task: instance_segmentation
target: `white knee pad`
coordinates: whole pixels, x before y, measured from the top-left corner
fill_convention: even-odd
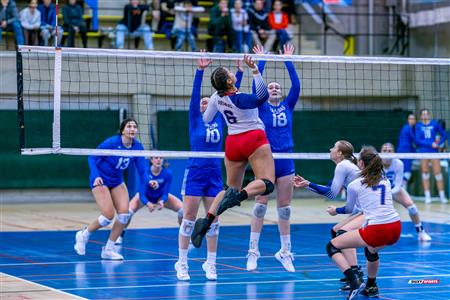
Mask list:
[[[440,174],[436,174],[435,177],[436,181],[442,181],[443,180],[443,176],[442,173],[438,173]]]
[[[124,225],[128,224],[129,221],[131,216],[130,215],[129,213],[124,213],[126,214],[121,213],[123,214],[118,214],[117,218],[120,223]]]
[[[284,220],[288,220],[290,219],[291,211],[291,206],[284,206],[286,207],[282,207],[278,208],[278,215],[280,219]]]
[[[183,219],[181,224],[179,228],[179,234],[186,237],[191,237],[195,222],[185,219]]]
[[[429,180],[430,176],[430,173],[422,173],[422,179],[425,180]]]
[[[177,212],[177,217],[179,218],[183,218],[183,214],[184,214],[183,208],[180,208]]]
[[[408,207],[407,208],[410,216],[414,216],[418,214],[418,210],[415,204],[412,205]]]
[[[214,237],[219,235],[219,229],[220,225],[219,222],[214,222],[216,223],[212,223],[210,228],[206,234],[207,237]]]
[[[264,218],[265,215],[267,210],[267,204],[255,203],[253,211],[253,215],[257,218],[262,219],[260,218]]]
[[[99,225],[103,227],[105,227],[111,224],[112,223],[112,219],[109,219],[102,215],[101,214],[98,218]]]

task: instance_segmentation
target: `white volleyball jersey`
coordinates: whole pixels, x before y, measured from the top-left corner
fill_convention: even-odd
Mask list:
[[[368,225],[392,223],[400,219],[398,214],[393,206],[392,194],[389,181],[384,177],[379,183],[379,184],[373,187],[369,187],[365,184],[362,183],[363,178],[358,178],[358,179],[349,184],[347,191],[347,204],[358,204],[365,217],[365,224]]]
[[[402,188],[403,180],[404,167],[403,162],[399,159],[392,159],[389,167],[384,169],[386,176],[390,183],[391,184],[392,194],[396,194]]]

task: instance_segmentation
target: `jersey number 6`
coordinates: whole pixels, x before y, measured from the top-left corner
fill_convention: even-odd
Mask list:
[[[237,123],[237,119],[234,115],[232,111],[228,110],[224,110],[224,114],[226,118],[228,123],[231,124]]]

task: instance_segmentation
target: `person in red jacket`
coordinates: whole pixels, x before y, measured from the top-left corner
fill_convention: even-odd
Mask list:
[[[275,0],[273,3],[273,11],[269,13],[268,20],[271,30],[269,34],[269,37],[264,47],[269,51],[273,48],[273,44],[278,37],[279,43],[278,48],[282,50],[284,45],[291,40],[291,36],[288,30],[289,18],[288,14],[282,11],[282,7],[283,5],[281,0]]]

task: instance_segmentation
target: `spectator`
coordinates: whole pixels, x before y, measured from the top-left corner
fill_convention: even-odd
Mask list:
[[[116,46],[119,50],[124,48],[124,43],[125,35],[128,34],[132,37],[143,37],[145,46],[145,48],[149,50],[153,50],[153,46],[152,33],[150,27],[146,22],[146,18],[149,8],[147,5],[141,5],[139,0],[130,0],[130,4],[127,4],[124,8],[124,14],[123,18],[117,26],[116,29]]]
[[[258,45],[262,45],[261,40],[267,40],[269,33],[271,29],[268,20],[268,13],[264,9],[264,0],[255,0],[254,7],[248,10],[250,30],[252,35],[254,44]],[[270,52],[271,49],[265,46],[263,47]]]
[[[232,41],[230,36],[233,32],[231,18],[228,7],[228,0],[219,0],[218,4],[214,5],[210,12],[210,21],[208,25],[208,33],[212,36],[213,48],[213,52],[225,52],[226,45]],[[224,40],[226,37],[227,41]]]
[[[152,23],[151,28],[153,32],[157,32],[158,31],[158,27],[160,20],[161,15],[160,4],[160,0],[153,0],[150,6],[151,6],[152,10]]]
[[[38,10],[40,11],[41,17],[40,34],[42,39],[42,43],[44,46],[48,46],[50,37],[56,37],[56,9],[54,5],[51,0],[43,0],[43,3],[38,5]],[[63,34],[63,28],[60,26],[58,26],[57,41],[58,46],[61,46],[61,42]]]
[[[193,52],[197,50],[195,38],[192,32],[192,27],[193,17],[194,13],[204,12],[206,10],[202,7],[198,6],[193,6],[191,0],[184,0],[184,2],[176,5],[174,9],[175,13],[175,19],[172,31],[172,33],[176,38],[175,50],[177,51],[181,50],[185,40],[187,40]]]
[[[37,46],[39,43],[38,34],[39,36],[39,30],[41,23],[41,15],[39,10],[37,10],[37,0],[30,0],[28,7],[23,9],[20,13],[20,21],[23,28],[25,43],[29,45]]]
[[[19,21],[17,12],[16,3],[12,0],[1,0],[0,3],[0,43],[2,38],[2,32],[6,30],[7,31],[13,31],[15,39],[17,45],[24,45],[24,39],[22,29]]]
[[[243,53],[241,52],[248,53],[252,47],[252,38],[249,27],[248,22],[248,15],[245,9],[242,8],[243,4],[242,0],[234,0],[234,8],[230,10],[232,22],[234,33],[234,46],[233,48],[234,52]]]
[[[282,4],[281,0],[275,0],[273,4],[273,10],[268,16],[268,21],[271,28],[268,39],[267,40],[265,46],[269,52],[273,47],[274,42],[278,37],[279,43],[279,49],[283,49],[284,45],[291,40],[291,36],[288,30],[289,22],[289,18],[288,14],[282,11]]]
[[[85,49],[87,46],[87,28],[83,19],[83,10],[81,6],[77,4],[77,0],[68,0],[68,3],[64,6],[63,11],[63,16],[64,26],[63,24],[64,31],[68,31],[68,47],[75,47],[75,34],[79,33],[81,37],[83,46]]]

